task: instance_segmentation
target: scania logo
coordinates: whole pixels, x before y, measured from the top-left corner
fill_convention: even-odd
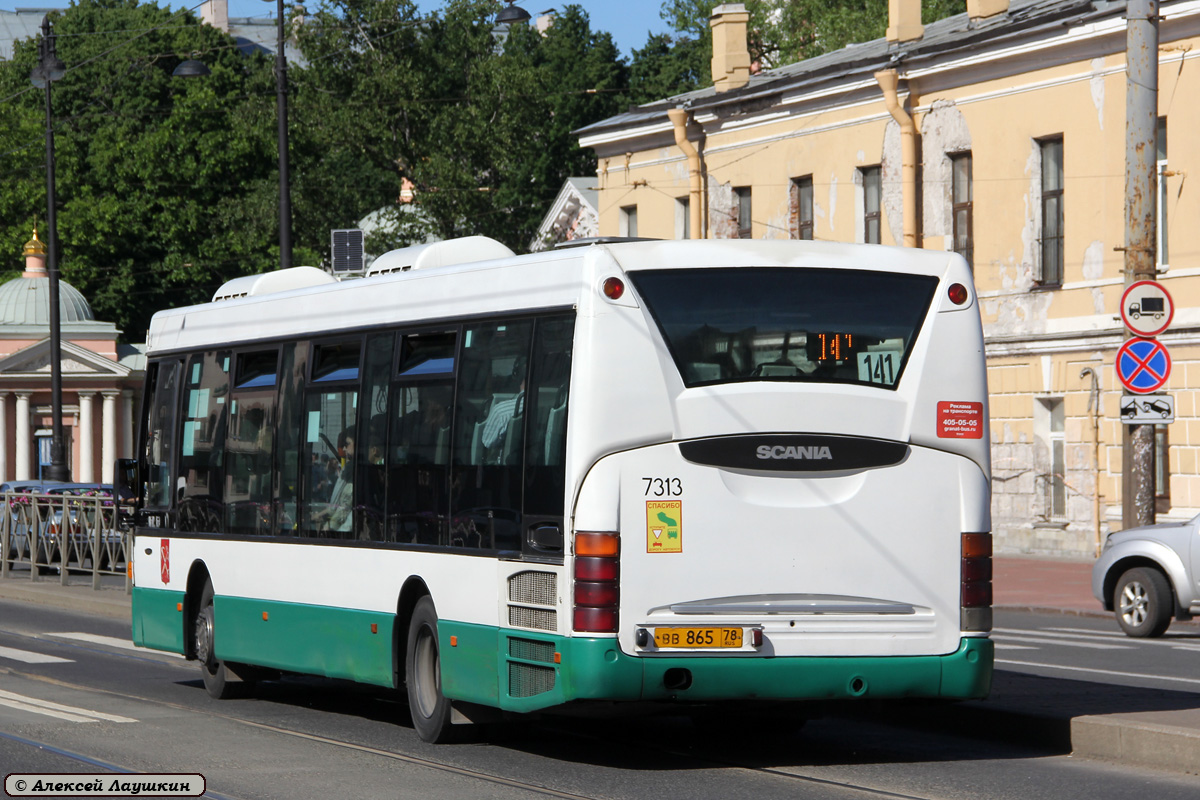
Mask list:
[[[778,446],[762,445],[757,448],[757,459],[784,460],[832,460],[833,456],[828,446]]]

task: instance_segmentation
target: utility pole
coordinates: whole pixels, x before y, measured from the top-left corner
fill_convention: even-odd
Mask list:
[[[1126,287],[1140,280],[1153,280],[1157,277],[1156,256],[1156,208],[1157,186],[1156,148],[1158,83],[1158,0],[1129,0],[1127,4],[1126,97],[1126,128],[1124,277]],[[1123,425],[1123,528],[1153,524],[1155,520],[1155,429],[1151,424]]]

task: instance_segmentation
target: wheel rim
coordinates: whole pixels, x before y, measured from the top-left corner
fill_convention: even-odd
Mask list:
[[[1141,627],[1145,622],[1148,615],[1148,594],[1144,585],[1139,581],[1132,581],[1124,586],[1121,594],[1120,613],[1123,620],[1132,627]]]
[[[213,647],[213,623],[211,607],[205,607],[197,617],[195,632],[195,643],[197,659],[206,666],[211,667]]]
[[[416,699],[421,715],[426,718],[432,717],[436,708],[440,689],[439,658],[433,632],[429,626],[422,626],[415,647],[414,661],[416,685]]]

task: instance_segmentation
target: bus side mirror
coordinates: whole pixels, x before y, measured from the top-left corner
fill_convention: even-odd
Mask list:
[[[114,495],[118,502],[132,504],[137,500],[140,487],[138,463],[137,459],[117,459],[115,463],[114,476]]]

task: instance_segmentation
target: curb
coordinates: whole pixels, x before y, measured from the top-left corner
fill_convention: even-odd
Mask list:
[[[1083,716],[1071,720],[1070,736],[1073,747],[1073,755],[1152,768],[1200,774],[1200,731],[1138,719],[1136,714],[1107,716]]]

